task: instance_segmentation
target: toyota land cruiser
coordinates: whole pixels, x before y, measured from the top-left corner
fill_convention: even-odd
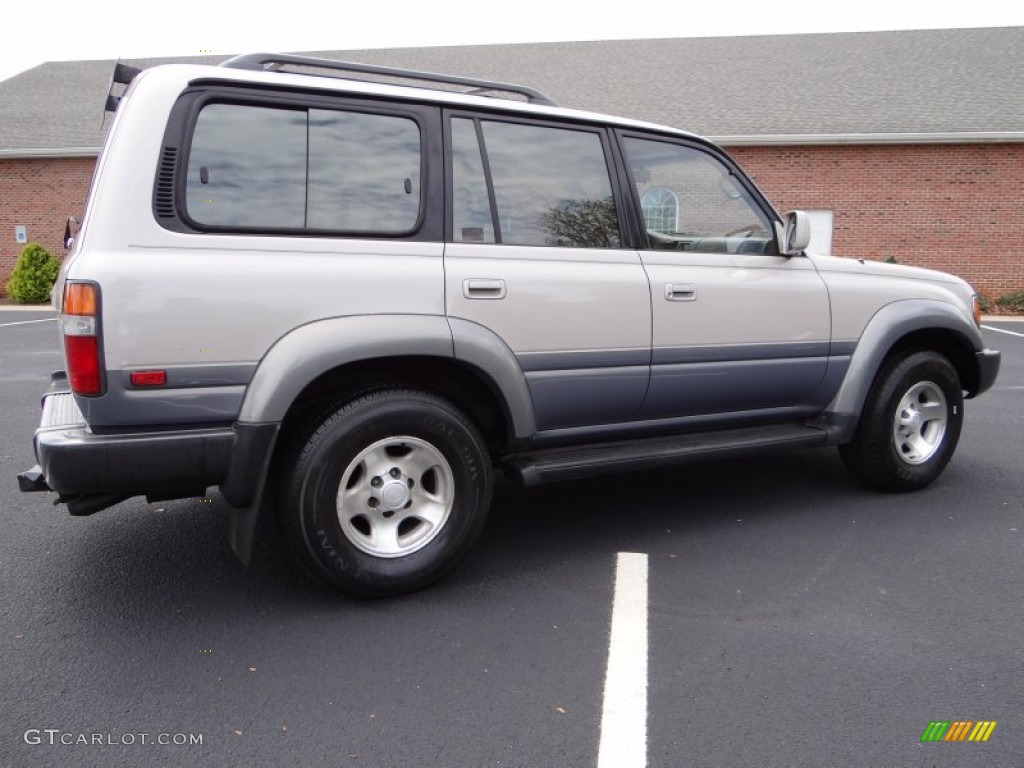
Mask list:
[[[496,470],[525,485],[728,454],[799,446],[836,445],[850,471],[870,485],[893,491],[917,490],[933,481],[951,460],[962,427],[964,398],[984,393],[996,378],[1000,357],[981,342],[977,299],[966,282],[945,273],[809,253],[809,220],[799,211],[781,217],[725,152],[696,136],[670,128],[558,107],[536,90],[515,85],[293,56],[246,55],[217,66],[167,65],[137,73],[119,65],[116,80],[126,84],[99,161],[82,224],[54,289],[67,370],[55,376],[34,441],[39,466],[18,476],[24,491],[56,491],[73,515],[89,515],[138,494],[151,500],[200,496],[216,485],[232,509],[231,546],[247,562],[258,513],[276,509],[296,556],[314,576],[351,595],[391,595],[423,587],[453,568],[483,529]]]

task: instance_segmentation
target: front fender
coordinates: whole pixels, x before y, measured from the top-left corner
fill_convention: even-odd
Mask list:
[[[851,435],[866,401],[869,390],[887,354],[899,340],[911,333],[924,330],[945,330],[957,334],[967,346],[976,351],[983,350],[982,336],[976,326],[954,305],[927,299],[910,299],[886,304],[871,318],[857,343],[844,379],[826,412],[827,421],[839,427],[841,434],[832,436],[842,441]]]

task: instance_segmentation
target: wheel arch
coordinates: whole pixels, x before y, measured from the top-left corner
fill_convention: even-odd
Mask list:
[[[910,332],[898,339],[893,345],[883,360],[883,364],[895,355],[908,353],[917,350],[930,350],[941,354],[949,360],[956,370],[963,388],[970,396],[978,387],[979,373],[974,350],[967,339],[961,334],[949,329],[937,328],[926,328]]]
[[[844,442],[852,437],[871,388],[879,372],[893,356],[919,349],[935,351],[947,357],[956,370],[963,386],[970,396],[979,388],[980,374],[975,353],[983,348],[980,332],[970,319],[966,317],[953,305],[933,300],[905,300],[886,305],[872,317],[858,341],[842,384],[825,412],[827,422],[835,427],[831,442]]]
[[[260,362],[249,384],[237,421],[251,424],[281,422],[301,394],[323,377],[347,365],[389,360],[412,359],[453,363],[452,368],[473,376],[498,398],[507,414],[510,433],[520,437],[530,436],[535,430],[532,402],[523,372],[511,350],[493,333],[475,324],[438,316],[410,315],[372,315],[334,318],[303,325],[278,340]]]
[[[525,378],[514,355],[501,340],[488,330],[464,321],[451,321],[440,315],[373,315],[331,318],[300,326],[279,339],[261,360],[249,384],[236,424],[234,447],[221,490],[230,505],[249,510],[254,523],[257,512],[250,509],[260,503],[272,457],[282,429],[297,412],[338,384],[347,385],[349,393],[359,390],[358,379],[371,385],[387,383],[421,387],[456,400],[456,405],[485,420],[484,430],[495,444],[511,436],[528,438],[535,430],[533,408]],[[232,534],[233,547],[238,537]]]
[[[415,389],[430,392],[445,398],[465,413],[481,432],[489,449],[499,451],[514,433],[513,417],[495,382],[478,368],[455,358],[424,355],[397,355],[351,361],[326,370],[310,382],[296,397],[282,419],[282,434],[288,434],[317,414],[363,392],[388,388]]]

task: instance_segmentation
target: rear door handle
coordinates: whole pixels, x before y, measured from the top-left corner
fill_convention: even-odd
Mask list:
[[[463,294],[466,299],[478,299],[497,300],[505,298],[506,294],[506,285],[504,280],[500,279],[466,279],[463,283]]]
[[[665,284],[665,298],[669,301],[695,301],[697,297],[696,292],[696,286],[693,284],[670,284]]]

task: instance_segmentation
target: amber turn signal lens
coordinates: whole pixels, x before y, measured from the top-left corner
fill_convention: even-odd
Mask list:
[[[68,378],[73,392],[80,395],[94,396],[102,394],[103,382],[98,331],[99,287],[93,283],[66,282],[64,289],[64,300],[61,312],[61,325],[63,330]]]
[[[66,314],[95,316],[97,308],[96,293],[96,286],[89,283],[80,283],[66,282],[64,292],[64,300],[62,312]]]

